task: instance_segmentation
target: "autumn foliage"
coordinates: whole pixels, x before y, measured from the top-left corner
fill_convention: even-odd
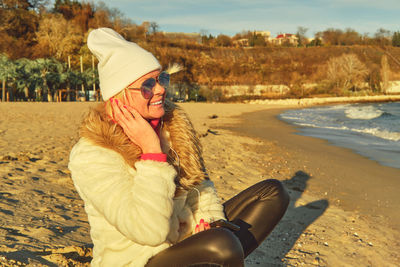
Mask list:
[[[220,100],[230,94],[220,86],[249,85],[248,95],[255,94],[250,86],[263,85],[284,85],[290,90],[279,97],[302,97],[313,94],[344,95],[366,89],[369,93],[384,92],[382,82],[400,78],[400,48],[397,41],[399,33],[394,33],[392,43],[388,32],[382,29],[378,30],[374,37],[363,36],[351,29],[342,30],[332,29],[317,33],[315,41],[307,43],[305,38],[298,33],[301,41],[298,47],[273,46],[250,31],[244,32],[231,37],[222,34],[216,37],[204,33],[198,40],[180,35],[170,36],[158,31],[158,24],[154,22],[144,22],[139,26],[123,16],[120,11],[107,7],[104,3],[96,4],[71,0],[56,0],[51,8],[45,6],[46,0],[1,0],[0,5],[0,51],[4,64],[14,61],[14,69],[10,72],[0,71],[0,80],[7,81],[5,87],[12,87],[14,91],[30,89],[27,85],[17,87],[18,83],[9,77],[10,73],[17,73],[17,69],[26,69],[24,64],[31,66],[39,64],[38,59],[52,58],[61,78],[49,77],[45,84],[36,82],[33,91],[52,92],[58,87],[78,90],[82,84],[87,87],[99,81],[90,77],[96,73],[92,70],[92,56],[86,45],[86,40],[89,30],[100,27],[112,27],[128,40],[136,42],[157,56],[164,68],[171,63],[180,63],[185,69],[173,78],[180,96],[192,98],[202,97],[212,100]],[[240,38],[249,38],[250,47],[238,47],[234,41]],[[81,56],[86,74],[79,73]],[[71,69],[67,67],[68,56],[71,60]],[[266,90],[264,97],[272,96]],[[37,89],[41,86],[47,88]]]

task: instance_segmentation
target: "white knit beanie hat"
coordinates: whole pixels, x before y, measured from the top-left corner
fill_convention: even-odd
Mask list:
[[[141,77],[154,70],[161,69],[161,66],[157,59],[149,52],[140,47],[135,43],[127,41],[119,34],[110,28],[101,28],[91,31],[87,40],[87,44],[91,52],[96,56],[99,61],[98,66],[101,93],[104,101],[105,101],[117,94],[129,85]]]

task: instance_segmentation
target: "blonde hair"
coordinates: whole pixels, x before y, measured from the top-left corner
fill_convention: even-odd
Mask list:
[[[113,110],[111,104],[111,99],[116,99],[122,102],[123,102],[126,94],[126,88],[123,89],[123,90],[118,93],[117,94],[106,101],[105,102],[105,109],[106,113],[111,119],[115,120],[113,114]]]

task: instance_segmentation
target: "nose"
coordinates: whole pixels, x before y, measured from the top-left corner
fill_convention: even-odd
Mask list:
[[[163,95],[165,92],[166,91],[164,87],[162,86],[157,82],[156,83],[156,84],[153,90],[154,94],[157,95]]]

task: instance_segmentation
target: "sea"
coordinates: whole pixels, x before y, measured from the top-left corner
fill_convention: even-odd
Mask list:
[[[326,106],[322,106],[302,109],[289,110],[279,115],[280,119],[294,125],[299,126],[300,134],[319,138],[327,140],[334,145],[352,149],[354,151],[383,165],[396,168],[400,168],[400,102],[392,102],[388,103],[346,104]]]

